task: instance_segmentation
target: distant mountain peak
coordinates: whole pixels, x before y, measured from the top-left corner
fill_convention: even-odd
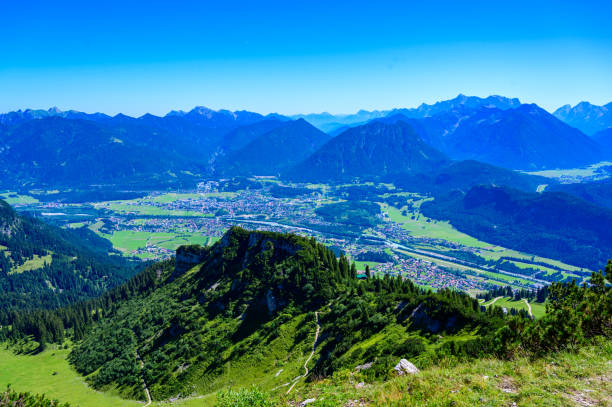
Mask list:
[[[600,131],[612,126],[612,103],[604,106],[595,105],[587,101],[582,101],[572,107],[569,103],[556,110],[553,114],[557,118],[589,135],[592,135]]]

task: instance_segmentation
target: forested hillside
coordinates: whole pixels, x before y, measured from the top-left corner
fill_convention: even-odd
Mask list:
[[[448,161],[444,154],[426,144],[415,132],[413,128],[404,122],[400,122],[389,124],[375,121],[368,124],[350,129],[337,136],[324,145],[301,163],[286,172],[286,176],[291,179],[314,182],[323,181],[344,181],[356,178],[367,179],[375,178],[389,174],[408,173],[419,173],[435,170]]]
[[[609,228],[612,223],[612,211],[589,203],[579,198],[562,193],[553,192],[535,193],[527,193],[509,188],[493,186],[475,186],[466,193],[457,192],[437,197],[434,201],[425,203],[422,207],[422,212],[428,217],[448,220],[458,229],[471,235],[505,247],[531,252],[546,257],[559,259],[570,264],[594,270],[609,259],[612,245],[612,235]]]
[[[333,376],[335,385],[344,386],[356,380],[374,384],[390,379],[398,374],[392,369],[401,358],[406,358],[423,370],[434,369],[440,364],[474,361],[482,357],[506,359],[525,355],[550,357],[553,353],[571,347],[593,344],[598,338],[611,336],[611,289],[605,284],[612,276],[612,261],[604,273],[594,273],[589,284],[582,286],[554,283],[545,291],[549,303],[546,316],[535,321],[524,310],[511,315],[494,306],[484,307],[474,298],[457,291],[441,290],[436,293],[418,288],[408,280],[369,275],[357,279],[355,266],[342,256],[338,258],[328,249],[314,240],[292,235],[233,228],[212,247],[184,246],[177,251],[177,259],[155,264],[126,283],[99,298],[57,310],[0,314],[0,336],[18,344],[28,335],[40,342],[62,342],[66,336],[77,342],[70,355],[70,361],[95,389],[104,390],[112,388],[128,398],[143,399],[143,380],[155,401],[198,394],[209,394],[228,387],[256,385],[278,394],[287,393],[307,377],[310,391],[316,391],[319,380]],[[232,400],[232,393],[220,393],[217,400]],[[300,375],[309,363],[312,374]]]
[[[17,214],[6,202],[0,200],[0,310],[43,307],[48,308],[57,307],[102,294],[106,290],[123,282],[135,272],[135,266],[116,252],[108,241],[99,237],[88,229],[65,230],[46,224],[42,221]]]

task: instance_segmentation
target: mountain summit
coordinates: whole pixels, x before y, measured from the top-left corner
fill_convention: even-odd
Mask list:
[[[356,177],[369,178],[398,173],[411,173],[431,171],[447,161],[446,157],[440,152],[426,144],[415,132],[412,127],[404,122],[388,123],[376,121],[364,125],[352,128],[331,140],[300,164],[288,171],[287,176],[295,179],[310,180],[346,180]]]
[[[604,106],[599,106],[583,101],[573,107],[568,104],[561,107],[554,112],[554,116],[558,118],[573,127],[577,128],[588,135],[592,135],[602,130],[612,127],[612,102]]]

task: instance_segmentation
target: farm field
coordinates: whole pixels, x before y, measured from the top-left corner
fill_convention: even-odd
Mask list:
[[[423,237],[453,241],[467,246],[483,248],[490,248],[492,245],[474,238],[455,229],[449,222],[436,221],[428,218],[421,214],[416,215],[415,219],[411,219],[412,215],[406,216],[402,215],[402,210],[382,203],[382,210],[387,212],[390,220],[401,224],[403,228],[411,233],[414,237]]]
[[[35,204],[39,202],[36,198],[28,195],[20,195],[13,192],[8,191],[0,193],[0,199],[5,200],[8,204],[13,205],[20,205]]]
[[[509,309],[513,308],[517,310],[523,310],[527,311],[528,308],[523,299],[519,300],[518,301],[508,297],[504,297],[502,298],[494,299],[484,303],[481,305],[488,306],[493,305]],[[529,301],[531,308],[532,313],[535,318],[540,318],[545,315],[546,311],[546,307],[544,303],[540,303],[533,301]]]
[[[154,247],[163,248],[173,252],[178,247],[182,245],[193,244],[208,245],[213,243],[219,239],[215,237],[203,236],[197,233],[181,232],[151,232],[141,231],[124,230],[120,231],[116,231],[109,235],[100,233],[100,235],[110,240],[114,247],[125,253],[131,253],[140,255],[134,251],[143,250],[149,247]],[[138,257],[149,258],[142,253],[144,255]]]
[[[196,211],[184,210],[177,210],[161,208],[156,206],[146,204],[120,203],[116,203],[98,203],[93,206],[97,208],[104,208],[117,213],[125,214],[129,214],[131,213],[143,216],[153,216],[176,217],[212,217],[213,215]]]
[[[448,222],[432,220],[417,212],[413,214],[402,215],[403,210],[381,203],[381,209],[388,214],[390,220],[398,223],[415,237],[439,239],[457,243],[469,247],[477,248],[477,254],[488,260],[498,261],[503,257],[508,257],[525,260],[525,262],[508,260],[519,268],[533,268],[545,271],[549,274],[559,271],[552,267],[557,267],[563,270],[564,277],[572,277],[582,281],[581,277],[571,273],[573,271],[582,271],[581,268],[569,265],[556,260],[531,255],[484,242],[457,230]],[[437,259],[426,259],[441,265],[446,265]],[[530,264],[530,262],[544,263],[551,266],[547,267],[537,264]],[[462,269],[456,264],[454,268]],[[415,219],[411,219],[414,214]]]

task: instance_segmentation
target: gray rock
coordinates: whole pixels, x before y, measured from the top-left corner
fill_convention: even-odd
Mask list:
[[[356,366],[355,369],[357,371],[366,370],[371,368],[373,364],[373,362],[367,362],[369,363],[364,363],[366,364]]]
[[[303,407],[307,405],[308,404],[315,402],[317,400],[314,398],[310,398],[305,400],[299,404],[299,407]]]
[[[398,375],[403,375],[407,373],[410,374],[415,374],[419,372],[419,369],[413,364],[407,360],[405,359],[401,359],[397,365],[394,368]]]

